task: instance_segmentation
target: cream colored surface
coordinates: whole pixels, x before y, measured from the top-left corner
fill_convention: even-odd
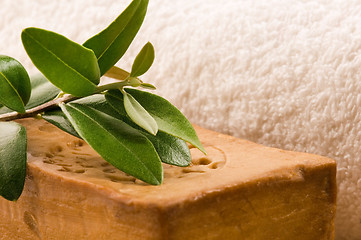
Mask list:
[[[335,170],[335,162],[327,158],[303,153],[290,152],[263,146],[196,127],[198,133],[208,153],[207,157],[192,147],[192,166],[184,168],[164,166],[164,184],[157,186],[150,186],[123,173],[106,163],[85,143],[40,120],[26,120],[20,122],[28,126],[29,144],[28,150],[29,154],[28,171],[24,193],[16,204],[0,198],[0,239],[130,239],[134,240],[211,239],[333,239],[336,195]]]

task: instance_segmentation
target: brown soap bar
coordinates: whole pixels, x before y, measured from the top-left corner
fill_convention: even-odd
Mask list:
[[[164,183],[159,186],[152,186],[125,174],[107,163],[83,141],[69,135],[41,120],[23,120],[19,122],[27,127],[28,137],[28,169],[24,192],[17,202],[10,202],[0,197],[0,239],[56,239],[77,240],[81,239],[158,240],[219,239],[223,240],[242,239],[294,239],[333,239],[336,196],[336,166],[333,160],[312,154],[300,153],[271,148],[197,127],[196,130],[209,155],[204,155],[197,149],[191,147],[192,165],[184,168],[164,165]]]

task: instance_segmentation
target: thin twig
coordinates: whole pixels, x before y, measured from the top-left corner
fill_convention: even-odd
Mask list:
[[[33,108],[29,109],[24,113],[13,112],[2,114],[0,116],[0,121],[9,121],[17,119],[35,117],[37,114],[45,112],[46,110],[50,110],[56,108],[62,103],[67,103],[67,102],[80,98],[69,94],[65,94],[60,97],[56,98],[55,99],[40,105]],[[121,82],[115,82],[103,85],[98,86],[94,92],[93,94],[95,94],[103,92],[107,90],[114,89],[120,89],[124,87],[125,86],[132,86],[132,85],[127,79]]]
[[[79,98],[72,95],[67,94],[61,97],[45,103],[30,109],[26,110],[26,112],[24,113],[13,112],[2,114],[0,116],[0,121],[8,121],[23,118],[35,117],[38,114],[44,112],[44,111],[53,109],[58,107],[60,103],[65,103]]]

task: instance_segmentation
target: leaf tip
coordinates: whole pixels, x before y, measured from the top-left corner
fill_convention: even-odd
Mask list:
[[[205,149],[200,141],[199,141],[196,143],[191,144],[198,149],[205,155],[207,155],[207,153]]]
[[[198,141],[196,145],[194,146],[196,147],[203,153],[206,155],[207,155],[207,153],[203,145],[198,138]]]
[[[136,57],[133,63],[131,71],[130,76],[135,77],[141,76],[142,75],[149,70],[154,61],[155,55],[155,53],[153,45],[149,42],[147,42],[143,47]]]
[[[142,83],[141,82],[140,87],[151,90],[156,90],[156,87],[154,85],[147,83]]]
[[[150,184],[155,185],[161,185],[163,182],[163,171],[160,172],[162,173],[158,175],[160,176],[155,176],[154,179]]]
[[[158,128],[156,129],[152,129],[151,132],[152,130],[151,134],[155,136],[156,136],[158,132]]]

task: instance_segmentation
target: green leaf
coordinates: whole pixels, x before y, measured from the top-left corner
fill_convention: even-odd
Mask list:
[[[105,98],[103,94],[96,94],[89,96],[85,97],[72,101],[72,103],[76,103],[81,104],[85,106],[93,108],[104,113],[121,120],[124,120],[125,118],[117,112],[107,103]],[[42,113],[42,118],[60,129],[76,137],[81,138],[63,112],[59,109],[54,109],[56,110],[46,111],[43,115]]]
[[[90,96],[85,97],[72,101],[72,103],[78,103],[95,109],[121,120],[125,118],[116,112],[111,106],[107,103],[103,94],[95,94]],[[63,112],[59,109],[54,109],[56,110],[46,111],[42,116],[42,118],[60,129],[76,137],[81,138]]]
[[[132,77],[137,77],[142,75],[146,72],[147,72],[153,63],[155,55],[153,46],[149,41],[148,43],[144,45],[144,46],[136,57],[132,66],[132,69],[130,75]]]
[[[25,107],[25,109],[29,109],[49,101],[55,98],[60,91],[59,89],[52,84],[41,74],[36,74],[38,75],[32,76],[30,78],[31,86],[32,92],[31,90],[31,95],[29,101]],[[8,113],[14,111],[4,106],[0,104],[0,114]]]
[[[199,140],[197,135],[192,125],[182,113],[174,106],[170,102],[163,98],[154,94],[148,92],[142,91],[135,89],[126,88],[124,90],[133,96],[142,106],[154,119],[157,123],[159,131],[162,131],[179,138],[184,140],[190,143],[199,149],[205,154],[205,150]],[[106,98],[110,105],[121,114],[124,113],[120,106],[122,105],[121,100],[122,93],[117,90],[113,90],[106,93]]]
[[[113,66],[103,75],[107,77],[108,77],[122,81],[123,81],[129,77],[130,73],[118,67],[114,66]]]
[[[97,57],[101,75],[103,75],[112,67],[113,67],[124,54],[130,45],[138,31],[140,27],[143,22],[147,9],[148,4],[149,0],[133,0],[127,8],[105,29],[93,37],[86,41],[83,45],[88,48],[93,49]]]
[[[141,87],[147,89],[154,90],[157,88],[151,84],[147,83],[141,83],[140,87],[141,85]]]
[[[69,103],[67,104],[62,104],[61,108],[80,136],[96,151],[108,162],[119,169],[129,174],[150,184],[156,185],[161,184],[163,177],[163,172],[161,162],[151,142],[136,130],[132,128],[121,120],[112,117],[92,108],[76,103]]]
[[[27,146],[26,129],[22,126],[14,122],[0,122],[0,195],[6,199],[12,201],[17,200],[20,196],[23,190],[25,180],[26,172]]]
[[[59,34],[46,30],[35,28],[28,28],[23,30],[21,37],[25,50],[34,64],[44,75],[48,80],[63,91],[72,95],[81,97],[93,93],[100,80],[100,73],[96,57],[93,51],[82,46],[74,42]]]
[[[25,110],[24,105],[28,102],[31,94],[31,90],[30,81],[28,74],[24,67],[16,60],[8,56],[0,55],[0,102],[4,105],[13,110],[24,114]]]
[[[133,98],[130,94],[124,91],[123,93],[124,101],[124,107],[127,114],[132,121],[150,133],[154,135],[156,135],[156,134],[158,130],[158,126],[156,122],[152,116]]]
[[[59,128],[64,131],[76,137],[81,138],[69,121],[66,117],[64,113],[59,109],[55,109],[55,110],[48,111],[43,114],[42,117],[43,119]]]
[[[42,104],[51,100],[55,98],[60,92],[60,90],[51,83],[42,74],[38,74],[30,78],[31,82],[32,93],[30,99],[28,103],[24,108],[29,109]]]
[[[124,112],[121,114],[114,110],[114,108],[109,105],[105,98],[103,94],[98,94],[86,97],[73,101],[73,103],[79,103],[86,106],[93,108],[111,116],[123,121],[132,127],[140,130],[142,134],[148,138],[152,143],[156,150],[162,162],[169,164],[180,166],[188,166],[191,160],[191,158],[188,146],[183,140],[162,132],[158,132],[156,136],[150,134],[135,124],[128,118],[125,116],[126,114],[124,107],[122,108]]]
[[[106,114],[126,122],[129,125],[130,120],[124,115],[127,115],[125,111],[124,106],[122,106],[123,111],[124,109],[124,114],[121,114],[117,112],[119,111],[114,111],[114,109],[106,100],[104,94],[95,94],[90,96],[89,96],[79,99],[72,101],[72,103],[76,103],[89,107],[93,108]],[[136,126],[135,123],[134,126]]]
[[[134,84],[131,86],[135,87],[140,86],[144,88],[151,89],[153,90],[156,89],[154,86],[148,83],[143,83],[139,78],[135,77],[130,77],[130,73],[122,69],[115,66],[114,66],[107,72],[106,72],[104,76],[112,78],[118,80],[123,81],[127,79],[130,80],[130,84]]]
[[[183,167],[185,166],[189,166],[191,159],[190,151],[188,145],[183,140],[163,132],[159,131],[156,136],[153,135],[146,132],[142,132],[152,143],[156,150],[162,162],[169,164]]]

